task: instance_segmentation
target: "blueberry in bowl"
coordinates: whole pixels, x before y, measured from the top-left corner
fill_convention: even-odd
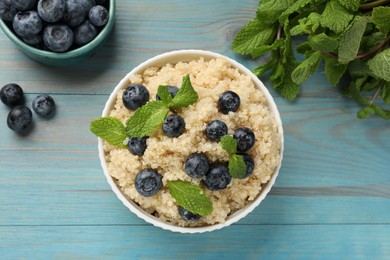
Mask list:
[[[67,66],[84,60],[93,55],[106,40],[112,31],[115,19],[115,10],[116,0],[103,1],[89,0],[21,0],[17,1],[9,0],[0,0],[0,27],[8,38],[23,52],[32,59],[44,64],[54,66]]]

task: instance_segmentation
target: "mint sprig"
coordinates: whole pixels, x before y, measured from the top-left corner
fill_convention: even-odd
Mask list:
[[[240,179],[244,177],[246,172],[246,165],[242,155],[236,154],[237,152],[237,141],[230,135],[225,135],[221,137],[220,143],[223,149],[226,150],[229,155],[229,161],[228,165],[229,173],[233,178],[238,178]]]
[[[178,205],[195,214],[198,214],[202,216],[206,216],[212,213],[213,209],[213,205],[211,200],[205,193],[202,188],[199,187],[188,182],[178,180],[176,181],[168,181],[168,187],[171,195],[176,201]]]
[[[124,141],[127,137],[126,130],[125,132],[125,127],[119,119],[112,117],[104,117],[102,118],[96,119],[91,122],[90,126],[90,130],[97,136],[105,140],[109,143],[115,146],[122,147],[126,147],[124,143]]]
[[[258,77],[270,70],[269,76],[273,87],[284,97],[288,99],[294,99],[298,96],[302,84],[319,68],[319,64],[325,61],[325,74],[332,86],[340,85],[346,96],[350,97],[363,107],[358,114],[358,118],[364,118],[375,113],[385,119],[390,119],[390,112],[388,104],[390,77],[390,56],[389,52],[390,40],[390,8],[388,1],[376,0],[268,0],[259,2],[256,17],[247,23],[235,37],[232,43],[232,49],[239,54],[248,55],[255,59],[266,53],[268,61],[253,70]],[[292,42],[295,36],[306,40],[296,46]],[[341,78],[349,78],[351,82],[347,86],[341,86]],[[375,104],[378,98],[382,98],[384,104]]]
[[[150,135],[156,128],[163,123],[167,115],[170,110],[188,107],[188,106],[197,102],[198,96],[191,83],[189,74],[183,77],[181,88],[173,99],[168,90],[168,86],[159,86],[157,95],[158,94],[161,100],[157,101],[150,101],[143,106],[137,109],[133,115],[127,121],[125,126],[117,119],[110,117],[105,117],[92,121],[90,125],[90,130],[97,136],[102,138],[111,144],[120,147],[126,147],[123,143],[127,137],[141,137]]]

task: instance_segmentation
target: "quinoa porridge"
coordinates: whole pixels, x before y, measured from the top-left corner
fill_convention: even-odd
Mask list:
[[[189,74],[192,85],[199,97],[198,101],[194,104],[176,111],[185,121],[185,132],[176,138],[169,137],[164,134],[160,127],[155,130],[146,141],[147,147],[143,156],[132,155],[127,148],[119,148],[109,144],[105,140],[103,145],[108,171],[127,198],[132,200],[147,212],[166,222],[181,226],[206,226],[224,222],[228,216],[252,202],[260,193],[263,185],[268,182],[280,162],[281,139],[276,120],[274,115],[270,113],[265,95],[255,87],[251,78],[232,67],[228,60],[222,59],[216,59],[206,60],[202,58],[188,62],[181,62],[174,64],[167,64],[161,67],[149,67],[140,74],[132,75],[128,80],[129,84],[142,84],[149,90],[150,100],[154,100],[159,85],[181,86],[183,76]],[[248,127],[255,133],[255,142],[253,148],[247,152],[254,160],[255,167],[253,172],[247,179],[232,179],[227,188],[217,191],[213,191],[206,188],[200,179],[192,178],[186,174],[183,166],[187,158],[194,153],[204,153],[210,162],[226,162],[230,159],[228,154],[218,142],[208,140],[205,134],[206,125],[211,121],[216,119],[224,121],[228,128],[228,134],[233,134],[234,130],[241,127]],[[180,217],[175,200],[171,195],[167,187],[167,181],[182,180],[202,187],[211,200],[213,205],[212,213],[194,222],[186,222]],[[145,168],[151,168],[157,170],[162,176],[163,187],[155,196],[145,197],[139,194],[134,185],[136,175]],[[217,105],[220,94],[229,90],[239,94],[241,103],[238,111],[225,114],[220,113]],[[123,106],[122,97],[123,89],[117,95],[117,99],[109,115],[118,118],[124,123],[134,112]]]

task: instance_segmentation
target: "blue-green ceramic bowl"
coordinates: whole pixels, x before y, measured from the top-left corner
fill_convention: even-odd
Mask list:
[[[0,19],[0,26],[3,31],[8,38],[22,51],[28,56],[33,59],[41,63],[52,66],[68,66],[76,63],[86,59],[95,53],[99,47],[103,44],[110,34],[114,26],[115,18],[116,0],[109,0],[109,21],[105,26],[93,40],[87,44],[81,47],[62,53],[57,53],[49,51],[39,49],[31,46],[25,43],[19,38],[14,34],[7,24]]]

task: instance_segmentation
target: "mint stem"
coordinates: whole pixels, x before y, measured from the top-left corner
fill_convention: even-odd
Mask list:
[[[378,88],[374,95],[369,103],[369,105],[372,105],[377,97],[381,91],[384,85],[385,81],[383,80],[382,80],[379,87]]]
[[[359,9],[364,10],[372,9],[372,8],[388,3],[390,3],[390,0],[375,0],[377,1],[373,1],[368,3],[361,4],[359,7]]]

